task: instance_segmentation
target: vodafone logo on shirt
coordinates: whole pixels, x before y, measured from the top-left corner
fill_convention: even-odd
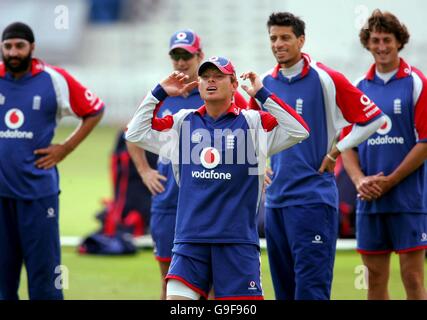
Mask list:
[[[191,171],[192,178],[200,179],[221,180],[231,180],[232,176],[231,173],[217,172],[213,169],[217,167],[221,159],[219,151],[215,148],[211,147],[208,147],[203,149],[200,155],[200,161],[203,167],[209,170],[195,171]]]
[[[202,165],[207,169],[211,169],[216,168],[220,161],[220,155],[217,149],[216,149],[212,147],[208,147],[203,149],[200,155],[200,160]]]
[[[403,137],[395,136],[390,136],[389,137],[388,132],[389,134],[392,128],[392,121],[391,119],[388,115],[384,115],[384,116],[386,120],[384,124],[375,132],[380,135],[375,138],[371,138],[367,140],[367,142],[368,146],[383,145],[400,145],[404,144],[404,139]]]
[[[4,121],[8,129],[0,132],[0,138],[7,139],[33,139],[34,134],[30,131],[23,131],[17,130],[25,123],[25,118],[24,114],[19,108],[13,108],[5,113]]]
[[[13,108],[6,113],[5,118],[5,122],[8,128],[9,127],[11,129],[17,129],[21,127],[23,125],[25,117],[22,111],[16,108]]]
[[[377,133],[381,135],[384,135],[390,132],[392,128],[392,122],[389,116],[385,115],[384,116],[386,120],[384,124],[377,130]]]

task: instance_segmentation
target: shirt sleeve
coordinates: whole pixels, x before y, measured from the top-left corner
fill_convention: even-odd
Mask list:
[[[374,120],[382,115],[382,111],[378,107],[371,99],[347,80],[344,75],[325,66],[319,63],[319,67],[327,72],[332,79],[336,90],[336,104],[342,113],[345,120],[350,123],[366,124]]]
[[[427,142],[427,80],[423,74],[417,69],[413,68],[414,74],[414,102],[415,106],[414,119],[415,129],[418,136],[418,142]]]
[[[343,139],[351,132],[354,125],[352,125],[354,124],[350,125],[346,127],[344,127],[341,131],[339,138],[339,140],[342,140]]]
[[[259,104],[256,99],[252,97],[251,96],[249,103],[248,109],[259,110],[261,110],[260,102]]]
[[[51,67],[58,74],[53,76],[57,86],[56,90],[60,109],[60,116],[73,115],[82,118],[97,114],[104,109],[104,102],[91,91],[85,87],[80,83],[66,71],[57,67]]]
[[[342,133],[343,140],[342,138],[336,145],[337,149],[341,152],[351,148],[354,148],[367,139],[379,129],[383,125],[385,121],[385,117],[383,116],[372,121],[365,125],[354,124],[343,129],[342,132],[346,132],[344,136]],[[345,129],[347,128],[352,129],[348,132],[349,129]]]

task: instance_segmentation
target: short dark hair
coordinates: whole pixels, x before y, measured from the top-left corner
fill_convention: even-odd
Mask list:
[[[288,26],[292,27],[293,31],[296,36],[296,37],[300,37],[301,35],[305,35],[305,23],[301,18],[296,16],[291,13],[287,12],[273,12],[269,17],[269,19],[267,23],[268,30],[270,30],[271,26]]]
[[[410,35],[405,25],[400,22],[396,16],[389,12],[382,12],[378,9],[375,9],[369,18],[367,22],[360,31],[359,36],[361,42],[364,47],[368,50],[368,44],[371,32],[379,32],[390,33],[394,34],[394,35],[401,45],[399,51],[409,42]]]

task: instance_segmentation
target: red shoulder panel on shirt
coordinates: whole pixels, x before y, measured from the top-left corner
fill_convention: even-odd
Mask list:
[[[413,67],[412,66],[412,71],[417,74],[420,78],[422,82],[422,89],[419,97],[417,102],[415,106],[414,119],[415,125],[418,135],[419,140],[423,140],[427,139],[427,79],[421,71]]]
[[[357,88],[350,83],[344,75],[318,62],[317,66],[326,72],[332,78],[336,91],[336,104],[340,109],[345,119],[350,123],[358,123],[362,124],[367,122],[379,115],[382,112],[370,98]]]
[[[263,111],[257,111],[261,114],[260,115],[262,126],[267,132],[268,132],[272,131],[278,124],[277,119],[271,114],[267,112]]]
[[[67,83],[70,95],[70,104],[73,111],[77,116],[82,117],[88,116],[94,114],[98,112],[102,109],[104,105],[103,101],[99,98],[93,93],[82,85],[74,78],[67,72],[63,69],[53,66],[49,66],[59,73],[64,77]]]
[[[258,110],[262,110],[261,109],[258,103],[257,103],[255,98],[251,97],[249,101],[248,109]]]
[[[162,101],[157,104],[153,113],[152,125],[152,129],[157,131],[161,131],[171,129],[174,123],[173,116],[169,115],[162,118],[158,118],[157,115],[160,108],[163,103],[163,101]]]

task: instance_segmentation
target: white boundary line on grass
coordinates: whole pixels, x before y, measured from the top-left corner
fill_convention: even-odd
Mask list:
[[[66,247],[74,247],[78,246],[81,242],[83,238],[76,236],[62,236],[60,240],[61,242],[61,246]],[[356,239],[338,239],[337,244],[337,250],[356,250]],[[146,235],[139,237],[135,238],[135,245],[139,248],[153,248],[153,243],[152,239],[150,235]],[[261,248],[266,249],[266,239],[260,239],[260,244]]]

